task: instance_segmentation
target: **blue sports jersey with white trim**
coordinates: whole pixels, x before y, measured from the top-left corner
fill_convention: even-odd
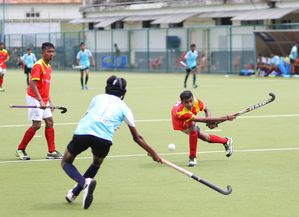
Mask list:
[[[124,101],[123,102],[120,98],[113,95],[105,94],[100,94],[93,98],[86,115],[81,119],[74,133],[76,135],[92,135],[96,137],[111,141],[113,140],[113,135],[115,131],[126,117],[129,112],[131,113],[131,111]]]
[[[188,51],[185,57],[187,62],[188,66],[191,68],[195,67],[197,64],[196,57],[197,59],[198,53],[195,49],[193,53],[190,49],[190,51]]]
[[[34,53],[31,53],[30,57],[27,52],[26,54],[23,55],[22,60],[27,64],[27,68],[33,68],[33,66],[37,59],[36,58],[36,57]]]
[[[80,64],[81,65],[86,67],[82,68],[81,69],[89,68],[90,66],[90,58],[92,55],[90,51],[91,50],[85,49],[85,50],[83,53],[82,50],[79,51],[77,55],[77,59],[79,60]]]

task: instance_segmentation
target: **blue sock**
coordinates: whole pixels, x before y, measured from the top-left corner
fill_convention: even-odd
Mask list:
[[[86,178],[94,178],[97,173],[99,169],[99,167],[94,167],[96,166],[91,165],[85,173],[84,176]],[[77,185],[73,190],[73,194],[76,196],[78,196],[82,190],[84,188],[79,185]]]
[[[193,83],[195,86],[196,80],[196,75],[193,75]]]
[[[75,166],[74,166],[70,163],[66,163],[63,168],[65,172],[66,172],[68,176],[77,182],[78,182],[78,185],[83,187],[85,183],[85,179],[78,171]]]

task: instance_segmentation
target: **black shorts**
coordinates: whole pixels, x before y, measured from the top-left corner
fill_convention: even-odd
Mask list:
[[[73,157],[75,157],[90,147],[92,149],[92,153],[96,156],[100,158],[104,158],[108,155],[112,142],[107,140],[102,139],[91,135],[74,135],[72,141],[68,144],[67,148]]]
[[[25,74],[31,74],[31,72],[32,68],[28,68],[27,66],[23,67],[25,68],[24,71]]]
[[[86,71],[84,70],[89,69],[89,67],[82,69],[78,69],[81,71]]]
[[[295,63],[295,60],[290,58],[290,62],[291,64]]]

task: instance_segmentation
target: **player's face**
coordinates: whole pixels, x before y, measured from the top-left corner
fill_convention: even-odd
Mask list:
[[[42,51],[42,54],[45,59],[49,61],[51,61],[53,59],[55,52],[54,48],[51,48],[47,47],[46,49]]]
[[[4,49],[4,45],[2,43],[0,46],[0,50],[3,50]]]
[[[30,54],[31,54],[31,50],[27,50],[27,53]]]
[[[194,106],[194,99],[195,98],[191,97],[187,99],[184,99],[182,102],[183,106],[187,108],[188,110],[192,111],[192,110]]]
[[[191,49],[193,51],[197,48],[194,46],[192,46]]]
[[[80,47],[83,52],[85,49],[85,45],[83,45]]]

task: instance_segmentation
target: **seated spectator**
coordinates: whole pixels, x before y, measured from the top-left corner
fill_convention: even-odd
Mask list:
[[[285,61],[286,73],[288,75],[290,75],[291,71],[290,70],[291,67],[289,55],[291,54],[287,53],[285,58],[284,61]]]
[[[16,64],[18,65],[18,69],[20,69],[20,71],[23,67],[23,63],[22,60],[21,55],[18,55],[17,62]]]
[[[257,75],[264,76],[265,72],[267,71],[266,64],[266,58],[261,55],[263,54],[259,54],[257,60],[256,68],[258,71],[257,73],[259,74]]]

